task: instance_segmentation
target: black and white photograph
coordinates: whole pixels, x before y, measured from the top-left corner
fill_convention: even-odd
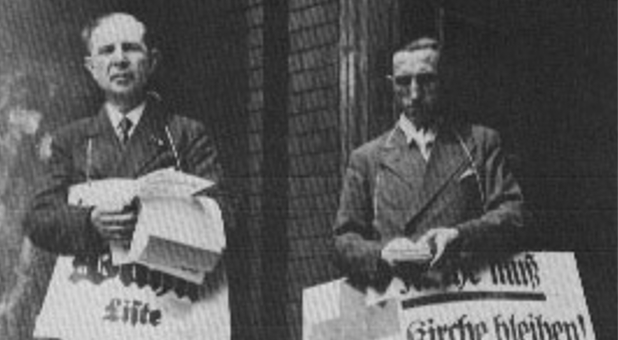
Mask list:
[[[584,340],[617,339],[617,155],[617,5],[615,1],[569,0],[474,0],[179,0],[0,0],[0,340]]]

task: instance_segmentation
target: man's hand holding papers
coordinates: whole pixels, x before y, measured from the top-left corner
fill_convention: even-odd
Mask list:
[[[213,199],[194,195],[214,185],[212,181],[170,169],[163,169],[151,173],[137,179],[107,179],[80,184],[72,187],[69,194],[69,204],[93,207],[91,218],[94,227],[104,239],[109,241],[114,263],[119,264],[134,262],[195,282],[201,282],[206,272],[211,271],[217,263],[221,253],[225,247],[222,216],[218,205]]]
[[[137,221],[138,209],[137,193],[138,191],[138,184],[135,180],[114,178],[89,182],[71,187],[68,199],[70,205],[93,207],[90,216],[91,223],[94,228],[106,241],[124,243],[130,241]]]
[[[138,208],[137,204],[132,204],[119,210],[117,209],[110,210],[103,207],[94,207],[90,216],[92,224],[99,234],[106,240],[112,242],[116,242],[131,241],[138,215]]]

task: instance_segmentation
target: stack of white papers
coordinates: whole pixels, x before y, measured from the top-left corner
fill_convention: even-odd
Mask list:
[[[221,212],[216,202],[210,198],[204,197],[195,198],[191,197],[156,197],[141,200],[141,208],[130,249],[127,256],[127,261],[142,263],[150,267],[198,284],[202,282],[206,273],[214,269],[220,258],[225,245],[225,239]]]
[[[213,185],[212,181],[170,169],[162,169],[136,179],[120,179],[116,178],[93,181],[73,186],[70,190],[68,199],[69,204],[81,206],[102,206],[108,209],[120,210],[129,205],[137,198],[140,203],[140,209],[134,234],[130,245],[119,243],[110,244],[114,264],[140,263],[157,270],[197,283],[201,283],[206,273],[211,272],[218,262],[226,244],[221,210],[215,201],[207,197],[197,197],[193,195]]]

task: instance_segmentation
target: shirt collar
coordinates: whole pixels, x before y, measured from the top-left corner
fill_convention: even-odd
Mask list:
[[[400,117],[398,124],[399,128],[403,131],[406,138],[407,145],[413,141],[422,149],[426,148],[428,144],[435,142],[436,135],[435,131],[431,129],[427,130],[421,130],[417,129],[415,125],[403,114]]]
[[[130,132],[136,127],[140,120],[143,114],[146,104],[145,100],[144,102],[136,107],[132,110],[125,114],[121,113],[117,108],[108,104],[104,105],[107,112],[111,122],[114,129],[118,129],[121,120],[125,117],[130,120],[132,124],[131,127]]]

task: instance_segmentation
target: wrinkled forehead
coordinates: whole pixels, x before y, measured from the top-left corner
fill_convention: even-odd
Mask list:
[[[394,75],[403,73],[407,74],[430,73],[437,73],[439,53],[431,49],[420,49],[422,50],[408,51],[401,51],[396,53],[393,57],[393,71]]]
[[[133,42],[144,43],[143,39],[145,32],[145,26],[134,18],[127,15],[117,15],[104,19],[92,32],[90,40],[90,47],[94,48],[119,42]]]

